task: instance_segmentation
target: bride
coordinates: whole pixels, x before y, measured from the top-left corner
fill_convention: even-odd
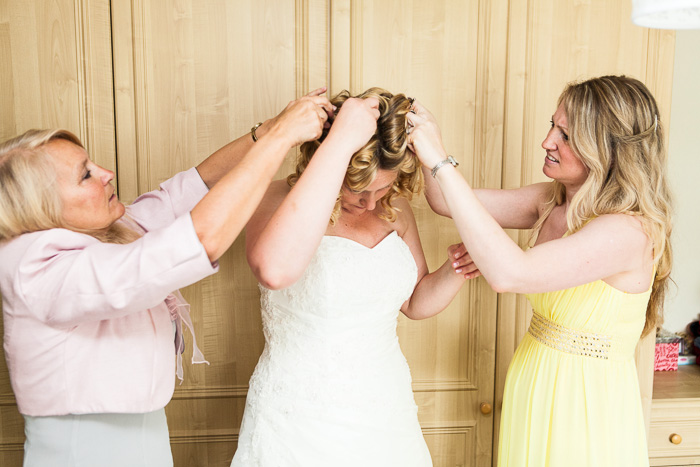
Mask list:
[[[331,126],[318,141],[303,144],[295,174],[272,184],[246,229],[248,262],[261,285],[263,322],[266,345],[252,377],[236,453],[231,466],[429,466],[433,465],[419,425],[408,366],[395,334],[399,308],[409,319],[425,319],[442,311],[456,295],[468,271],[454,271],[449,260],[429,275],[415,222],[408,200],[423,187],[419,161],[407,148],[406,115],[413,103],[404,96],[373,87],[355,98],[344,92],[330,100],[339,110]]]

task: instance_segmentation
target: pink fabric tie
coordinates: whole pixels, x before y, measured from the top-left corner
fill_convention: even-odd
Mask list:
[[[177,377],[182,385],[184,373],[183,371],[182,356],[185,347],[182,326],[183,321],[189,330],[193,340],[192,364],[199,364],[203,363],[210,364],[204,357],[197,345],[192,321],[190,315],[190,305],[184,299],[178,290],[170,294],[164,299],[170,313],[171,319],[175,324],[176,328],[175,337],[175,345],[177,366],[176,371]]]

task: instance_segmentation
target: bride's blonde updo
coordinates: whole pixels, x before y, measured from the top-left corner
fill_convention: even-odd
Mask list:
[[[361,192],[374,181],[378,170],[396,171],[397,177],[389,191],[380,201],[385,211],[380,217],[391,222],[396,220],[398,208],[393,207],[392,202],[396,197],[403,197],[409,200],[423,189],[423,179],[418,160],[407,147],[406,116],[410,109],[411,101],[403,94],[392,94],[382,88],[371,88],[356,96],[351,96],[348,91],[342,91],[330,100],[339,110],[349,97],[365,98],[374,97],[379,101],[380,116],[377,123],[377,130],[367,144],[353,155],[348,165],[343,185],[352,191]],[[286,177],[288,184],[293,187],[330,130],[324,129],[322,136],[316,141],[307,142],[301,146],[295,172]],[[336,204],[330,219],[330,224],[335,224],[341,212],[342,189],[337,197]]]

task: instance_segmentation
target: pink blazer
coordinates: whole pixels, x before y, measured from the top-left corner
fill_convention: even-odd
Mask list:
[[[146,232],[139,240],[127,245],[103,243],[90,236],[63,229],[55,229],[24,234],[0,246],[0,290],[2,294],[4,329],[4,348],[12,386],[21,414],[33,416],[96,413],[143,413],[165,407],[174,391],[175,349],[171,317],[165,299],[170,293],[216,272],[196,234],[189,212],[207,192],[207,188],[194,167],[164,182],[158,190],[142,195],[126,211]]]

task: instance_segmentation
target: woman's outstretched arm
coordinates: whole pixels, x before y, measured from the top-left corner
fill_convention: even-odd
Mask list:
[[[524,251],[511,239],[485,207],[460,173],[449,164],[445,164],[435,175],[442,194],[466,248],[482,274],[495,291],[529,293],[558,290],[642,269],[648,266],[650,272],[651,244],[639,221],[633,217],[620,214],[602,216],[593,220],[575,234],[545,243]],[[411,143],[422,163],[427,167],[433,167],[447,156],[435,121],[428,111],[419,105],[416,114],[409,114],[409,118],[415,126],[411,136]]]
[[[473,189],[475,195],[501,227],[512,229],[529,229],[539,220],[539,208],[546,200],[548,183],[539,183],[523,187],[512,189]],[[448,205],[441,189],[431,172],[432,167],[422,166],[425,183],[425,196],[432,210],[438,214],[447,217],[452,217]],[[440,130],[434,118],[419,102],[415,101],[413,105],[414,112],[418,113],[430,124],[433,138],[442,148],[442,139]],[[444,153],[442,160],[446,158],[448,154]]]
[[[379,116],[378,101],[373,98],[361,99],[348,99],[344,103],[323,143],[318,148],[298,181],[288,193],[284,186],[277,182],[247,226],[246,243],[248,261],[254,274],[261,284],[272,289],[284,288],[296,282],[306,268],[324,235],[351,157],[358,150],[366,143],[376,130],[376,122]]]
[[[473,189],[474,194],[489,213],[499,224],[502,228],[511,229],[531,229],[539,218],[539,209],[546,202],[550,183],[543,182],[512,189]],[[431,170],[423,165],[422,169],[424,174],[426,199],[432,210],[438,214],[447,217],[452,217],[445,199],[437,181],[431,174]]]
[[[236,167],[247,153],[254,148],[256,144],[253,139],[251,133],[246,134],[229,143],[212,154],[199,164],[196,168],[201,178],[210,189],[225,175],[231,170]],[[310,92],[305,97],[315,103],[328,114],[326,118],[333,118],[333,113],[330,104],[326,97],[322,96],[325,92],[327,88],[323,87]],[[285,115],[284,111],[274,117],[266,120],[255,131],[256,136],[259,140],[272,129],[277,127],[281,118]],[[325,126],[330,125],[326,121]]]
[[[212,183],[209,193],[190,211],[195,230],[211,261],[217,260],[230,246],[244,227],[260,202],[271,180],[289,150],[296,145],[320,137],[324,124],[332,110],[330,102],[324,97],[316,95],[309,95],[293,101],[274,120],[269,129],[247,152],[243,152],[242,147],[245,143],[232,143],[231,147],[217,152],[200,166],[206,184]],[[230,161],[225,161],[227,154],[231,156]],[[216,180],[220,172],[226,173]]]

